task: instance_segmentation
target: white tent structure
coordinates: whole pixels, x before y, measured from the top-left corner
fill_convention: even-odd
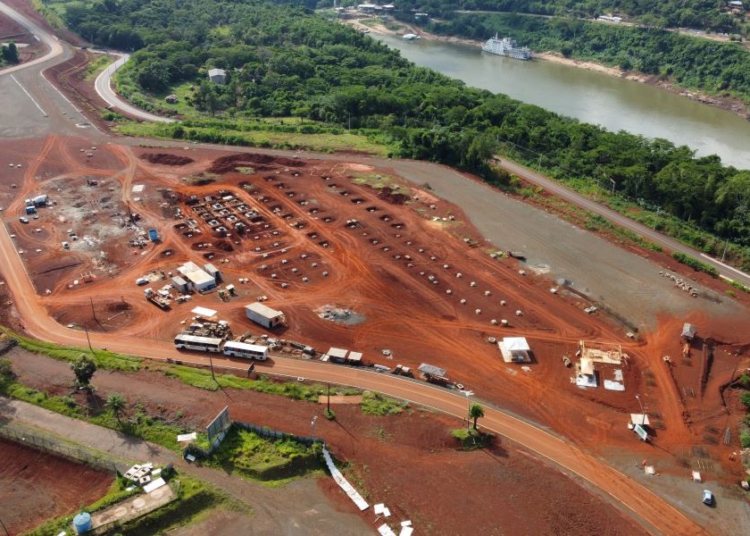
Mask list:
[[[506,337],[497,343],[503,358],[506,363],[511,363],[530,362],[531,360],[529,354],[530,348],[525,337]]]

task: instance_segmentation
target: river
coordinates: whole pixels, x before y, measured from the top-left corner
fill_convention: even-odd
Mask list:
[[[478,48],[426,39],[408,42],[397,36],[373,34],[371,36],[400,51],[403,57],[420,66],[427,67],[476,87],[507,95],[511,97],[584,122],[597,124],[611,131],[622,130],[652,138],[664,138],[678,145],[687,145],[700,156],[718,154],[724,163],[743,169],[750,169],[750,122],[730,112],[696,102],[655,87],[572,66],[546,61],[525,62],[483,53]]]

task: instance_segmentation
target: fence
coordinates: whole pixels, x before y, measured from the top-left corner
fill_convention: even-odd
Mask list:
[[[211,456],[217,450],[228,433],[230,433],[233,427],[237,427],[254,433],[265,439],[276,440],[282,440],[289,439],[303,444],[309,447],[315,443],[325,444],[323,440],[307,436],[299,436],[292,434],[270,429],[266,427],[262,427],[248,423],[237,421],[232,421],[227,429],[216,437],[207,450],[192,444],[184,449],[183,455],[190,454],[198,458],[205,459]]]
[[[0,426],[0,437],[42,451],[49,453],[105,471],[110,472],[120,471],[125,472],[130,465],[120,459],[116,461],[111,457],[101,454],[96,454],[77,445],[64,442],[50,436],[44,436],[26,429],[18,428],[8,425]]]

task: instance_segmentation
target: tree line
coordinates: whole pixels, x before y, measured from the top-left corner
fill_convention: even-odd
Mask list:
[[[623,132],[616,133],[476,88],[405,61],[398,52],[346,26],[326,19],[301,6],[250,0],[123,0],[114,15],[86,3],[89,14],[67,22],[96,21],[103,29],[125,25],[143,38],[144,46],[132,56],[128,75],[146,90],[164,95],[177,84],[191,83],[190,102],[196,109],[221,117],[264,116],[294,116],[377,134],[391,146],[393,156],[436,161],[470,171],[496,182],[503,181],[489,168],[488,161],[497,150],[541,165],[551,175],[561,180],[614,183],[615,190],[638,200],[644,206],[660,209],[715,235],[745,246],[750,260],[750,224],[747,217],[750,200],[750,172],[723,166],[718,156],[696,158],[690,148]],[[211,84],[205,71],[212,67],[227,69],[227,84]],[[712,253],[724,244],[716,238],[697,245]],[[181,17],[185,10],[191,14],[189,24]]]
[[[648,26],[666,28],[689,28],[728,33],[739,32],[743,22],[743,13],[730,13],[728,0],[545,0],[532,1],[522,0],[399,0],[397,8],[404,13],[418,11],[427,13],[434,17],[448,20],[455,16],[457,11],[492,11],[512,13],[522,13],[547,16],[594,19],[601,15],[613,14]]]

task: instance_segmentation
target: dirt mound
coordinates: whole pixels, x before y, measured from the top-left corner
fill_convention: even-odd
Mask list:
[[[256,171],[260,169],[259,164],[266,165],[273,164],[277,166],[292,167],[304,167],[305,163],[301,161],[287,158],[263,154],[249,154],[238,154],[221,157],[213,161],[212,166],[207,172],[221,174],[235,171],[239,167],[255,167]],[[264,167],[263,170],[270,170],[270,167]]]
[[[149,162],[155,164],[170,166],[183,166],[194,162],[194,160],[189,157],[163,153],[147,153],[140,156],[141,159]]]
[[[119,312],[132,310],[132,306],[130,303],[123,301],[119,301],[117,302],[107,303],[107,311],[112,312]]]
[[[399,192],[387,186],[382,189],[378,195],[378,198],[392,204],[399,205],[403,205],[409,200],[410,196],[406,194]]]

